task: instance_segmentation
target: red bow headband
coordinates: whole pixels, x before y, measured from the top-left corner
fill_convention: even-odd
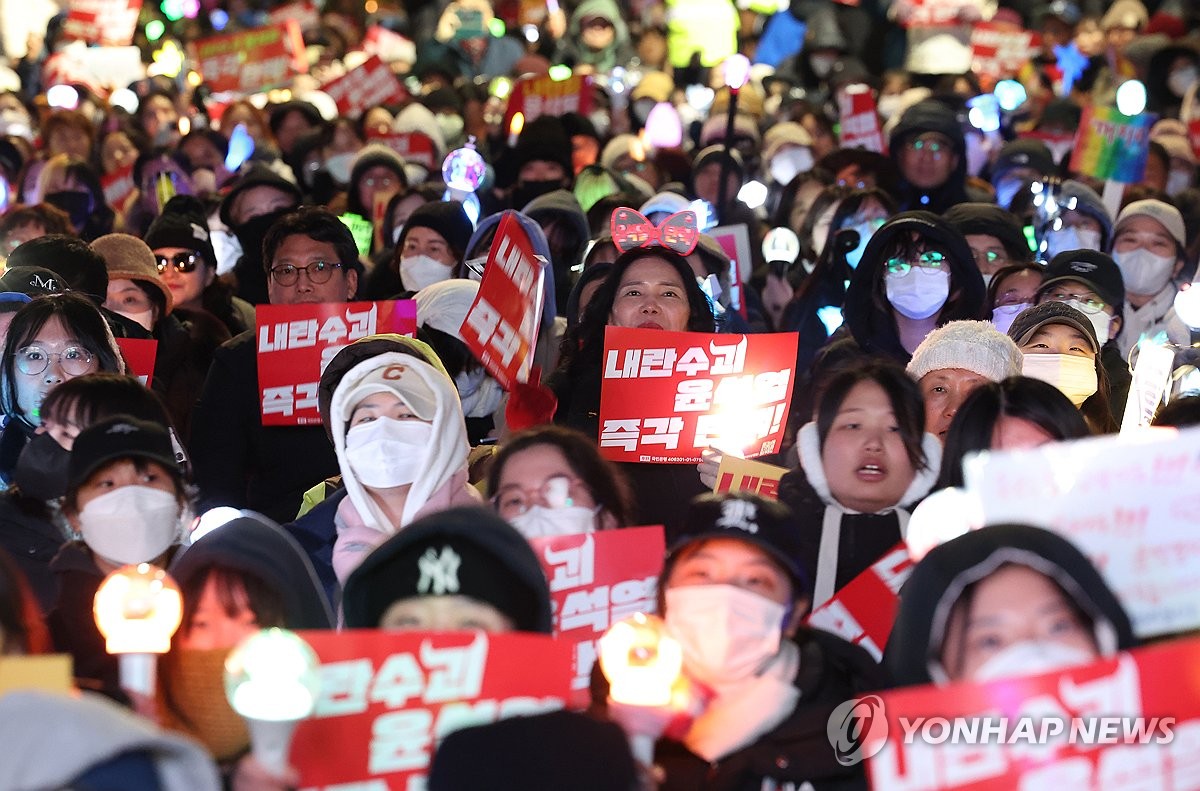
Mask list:
[[[610,226],[614,245],[623,253],[641,247],[661,246],[686,256],[694,250],[699,240],[696,213],[690,210],[680,211],[668,217],[657,227],[638,211],[624,206],[615,210],[611,218]]]

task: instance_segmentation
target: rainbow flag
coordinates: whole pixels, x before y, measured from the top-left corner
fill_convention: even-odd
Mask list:
[[[1125,183],[1141,182],[1147,160],[1150,129],[1157,120],[1157,115],[1149,113],[1131,117],[1123,115],[1114,107],[1089,107],[1084,109],[1080,125],[1076,134],[1070,170],[1097,178]]]

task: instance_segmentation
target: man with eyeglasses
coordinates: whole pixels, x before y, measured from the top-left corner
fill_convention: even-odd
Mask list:
[[[1014,264],[1026,263],[1032,259],[1032,252],[1026,240],[1021,226],[1015,216],[997,205],[986,203],[965,203],[953,207],[944,214],[944,219],[965,237],[973,255],[977,267],[981,273],[986,284],[990,284],[992,276],[1001,268]]]
[[[1095,331],[1101,347],[1101,362],[1107,372],[1110,384],[1110,406],[1114,419],[1119,423],[1123,416],[1131,380],[1129,365],[1121,352],[1118,340],[1123,326],[1123,312],[1125,304],[1125,286],[1120,268],[1110,256],[1095,250],[1076,250],[1059,253],[1047,266],[1043,282],[1035,297],[1034,305],[1053,301],[1068,304],[1088,317]]]
[[[956,204],[968,201],[965,189],[966,169],[965,142],[961,125],[955,112],[938,100],[929,99],[911,106],[901,117],[890,138],[889,149],[900,173],[900,183],[897,193],[900,211],[920,209],[941,213]]]
[[[333,448],[322,426],[264,427],[261,420],[255,336],[253,328],[229,341],[216,351],[203,391],[193,413],[191,440],[195,480],[201,491],[200,510],[222,505],[253,509],[281,522],[291,521],[299,510],[304,490],[339,471]],[[277,220],[267,233],[263,243],[264,266],[267,273],[270,304],[281,305],[351,301],[356,295],[360,267],[356,245],[347,227],[333,214],[324,208],[304,207]]]

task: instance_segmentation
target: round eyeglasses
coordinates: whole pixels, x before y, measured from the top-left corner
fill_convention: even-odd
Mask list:
[[[549,478],[539,487],[528,489],[512,484],[500,488],[496,495],[491,498],[493,506],[502,518],[508,519],[525,514],[534,504],[543,504],[551,508],[563,508],[575,505],[577,499],[574,495],[582,484],[581,480],[564,475],[556,475]]]
[[[933,271],[942,271],[949,268],[948,257],[937,251],[927,251],[919,254],[917,261],[910,261],[900,257],[889,258],[886,264],[886,273],[901,276],[908,274],[913,267]]]
[[[321,261],[316,261],[301,267],[287,264],[270,268],[270,274],[279,285],[290,286],[298,282],[300,272],[304,271],[312,284],[322,284],[330,280],[334,271],[344,267],[341,263]]]
[[[92,372],[95,359],[92,353],[80,346],[68,346],[60,352],[51,352],[39,346],[31,345],[18,350],[15,361],[17,369],[23,374],[33,376],[42,374],[49,367],[51,358],[57,359],[63,372],[71,376],[79,376]]]

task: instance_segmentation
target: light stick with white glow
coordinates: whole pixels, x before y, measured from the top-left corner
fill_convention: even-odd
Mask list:
[[[599,641],[599,659],[601,668],[610,684],[610,696],[615,702],[631,706],[665,708],[672,702],[674,687],[681,674],[683,657],[681,645],[667,633],[665,623],[656,616],[639,613],[612,625]],[[647,767],[653,762],[654,735],[630,733],[629,738],[634,758]]]
[[[170,648],[170,641],[182,620],[182,599],[178,586],[165,571],[148,563],[124,566],[113,572],[102,582],[95,596],[93,610],[97,627],[106,640],[106,651],[119,657],[120,684],[123,689],[148,697],[155,696],[156,655],[166,653]]]

